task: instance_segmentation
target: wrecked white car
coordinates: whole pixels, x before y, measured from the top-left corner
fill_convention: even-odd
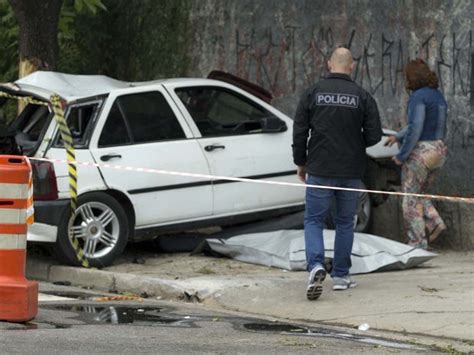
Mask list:
[[[238,79],[231,84],[222,80],[200,79],[174,79],[135,83],[125,82],[102,76],[71,75],[51,72],[36,72],[8,86],[1,86],[0,90],[15,95],[30,95],[45,102],[53,94],[59,94],[66,103],[65,116],[73,137],[77,161],[98,164],[94,166],[78,165],[78,208],[74,218],[69,218],[69,182],[66,164],[33,160],[34,173],[35,223],[29,231],[27,240],[52,243],[59,259],[69,264],[78,264],[69,238],[76,236],[92,266],[108,266],[124,249],[128,241],[155,236],[163,232],[254,220],[302,209],[304,201],[304,188],[286,187],[119,170],[99,166],[105,164],[230,177],[240,177],[277,181],[298,182],[291,156],[292,120],[270,105],[267,93]],[[66,155],[53,115],[47,107],[29,103],[8,128],[25,155],[38,158],[65,159]],[[356,229],[364,232],[370,224],[372,202],[367,194],[362,194]],[[381,161],[394,155],[395,151],[380,144],[368,150],[368,156]],[[367,181],[370,188],[386,188]],[[0,108],[6,100],[0,98]]]

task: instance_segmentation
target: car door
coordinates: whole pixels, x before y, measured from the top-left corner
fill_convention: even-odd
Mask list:
[[[196,85],[192,86],[176,85],[170,89],[185,115],[192,121],[193,127],[201,137],[198,142],[209,163],[211,173],[218,176],[251,178],[256,180],[267,179],[267,180],[296,182],[296,170],[291,157],[291,134],[290,130],[268,133],[263,130],[262,122],[268,118],[280,119],[282,124],[291,125],[290,121],[268,105],[237,88],[227,84],[217,85]],[[216,179],[213,183],[214,201],[214,215],[223,215],[278,208],[302,203],[303,189],[291,187],[273,186],[252,183],[236,182]]]
[[[120,90],[110,95],[91,144],[91,150],[96,162],[103,164],[116,165],[145,169],[149,168],[169,171],[208,174],[209,170],[203,153],[176,107],[170,102],[161,86],[157,86],[152,89],[134,89]],[[138,228],[202,218],[212,214],[212,188],[209,181],[195,178],[108,168],[101,166],[100,170],[108,187],[125,193],[132,202],[136,216],[136,224]]]

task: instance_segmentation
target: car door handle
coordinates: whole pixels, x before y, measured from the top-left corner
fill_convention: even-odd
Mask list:
[[[215,150],[216,149],[225,149],[225,146],[224,145],[220,145],[215,144],[211,145],[205,146],[205,151],[210,152]]]
[[[101,155],[100,159],[105,162],[110,160],[113,159],[118,158],[122,158],[122,156],[118,154],[110,154],[102,156]]]

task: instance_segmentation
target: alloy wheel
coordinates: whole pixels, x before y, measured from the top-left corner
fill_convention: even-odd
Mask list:
[[[120,235],[120,226],[118,218],[114,211],[108,206],[99,202],[87,202],[77,208],[74,218],[71,218],[69,225],[69,238],[72,242],[72,237],[75,236],[84,252],[85,256],[90,259],[100,258],[108,254],[113,250],[117,243]]]

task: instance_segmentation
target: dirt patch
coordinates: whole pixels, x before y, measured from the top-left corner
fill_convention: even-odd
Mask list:
[[[103,270],[124,273],[132,273],[138,275],[145,276],[149,275],[154,277],[172,280],[185,279],[211,275],[228,276],[235,276],[264,274],[269,275],[280,275],[286,271],[274,268],[245,263],[226,258],[218,258],[201,255],[191,255],[188,253],[164,254],[145,252],[138,257],[132,252],[128,252],[114,265]]]

